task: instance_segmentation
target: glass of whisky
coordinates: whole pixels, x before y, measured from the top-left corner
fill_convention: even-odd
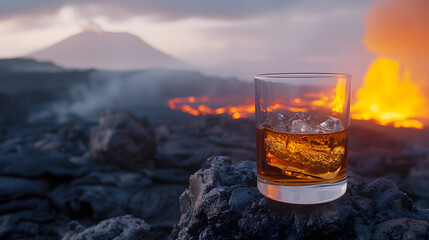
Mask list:
[[[277,201],[296,204],[316,204],[332,201],[340,197],[345,193],[347,186],[347,140],[349,124],[351,76],[347,74],[335,73],[274,73],[256,75],[254,79],[255,83],[255,106],[257,145],[257,158],[258,188],[261,193],[267,197]]]

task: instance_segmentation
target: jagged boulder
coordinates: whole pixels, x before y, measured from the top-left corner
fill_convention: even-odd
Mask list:
[[[245,161],[237,165],[231,165],[231,159],[227,157],[211,157],[208,161],[210,167],[198,171],[190,177],[189,188],[180,196],[180,202],[182,215],[180,221],[173,229],[172,238],[177,239],[384,239],[388,236],[399,237],[415,236],[415,239],[427,239],[429,230],[429,212],[414,206],[412,200],[404,193],[398,190],[393,183],[381,178],[371,182],[367,182],[349,173],[347,193],[338,200],[328,203],[316,205],[296,205],[280,203],[269,199],[260,194],[256,186],[256,167],[254,162]],[[399,231],[395,226],[402,227]]]
[[[99,118],[99,125],[91,132],[90,145],[92,155],[96,161],[101,164],[113,164],[129,170],[137,170],[141,168],[149,168],[154,167],[154,159],[156,148],[156,141],[154,135],[147,122],[138,119],[129,112],[111,111],[107,111]]]
[[[98,239],[127,240],[143,240],[148,238],[150,227],[144,220],[132,217],[131,215],[124,215],[126,216],[117,217],[102,221],[96,225],[86,228],[81,225],[75,221],[70,222],[68,226],[69,230],[64,236],[61,240],[79,240]]]

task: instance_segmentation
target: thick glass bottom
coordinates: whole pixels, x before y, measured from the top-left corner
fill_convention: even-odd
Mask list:
[[[337,182],[313,185],[297,186],[288,186],[271,183],[264,180],[258,177],[257,187],[262,194],[271,199],[281,202],[295,204],[317,204],[329,202],[335,200],[339,198],[346,192],[347,184],[347,180],[348,179],[344,178]]]

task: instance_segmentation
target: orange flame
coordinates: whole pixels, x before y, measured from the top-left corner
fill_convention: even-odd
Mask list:
[[[418,87],[411,80],[410,72],[406,71],[400,77],[400,67],[399,63],[393,60],[385,58],[378,58],[371,64],[370,68],[365,77],[364,86],[357,91],[358,102],[352,106],[352,118],[362,120],[375,120],[382,125],[389,125],[395,127],[399,127],[416,128],[420,129],[424,127],[423,123],[413,118],[420,117],[424,104],[424,99]]]
[[[335,97],[333,101],[328,105],[331,107],[332,107],[333,112],[342,113],[343,111],[343,105],[344,107],[345,99],[346,79],[342,78],[341,78],[337,80],[337,83],[335,91]]]

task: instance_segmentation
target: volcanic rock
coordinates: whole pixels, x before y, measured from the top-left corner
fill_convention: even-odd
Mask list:
[[[20,126],[0,129],[0,239],[59,239],[65,234],[67,222],[77,219],[86,225],[91,225],[105,219],[130,214],[136,217],[144,219],[153,226],[152,235],[164,237],[169,235],[172,227],[180,219],[180,212],[178,198],[187,186],[187,180],[190,174],[180,169],[153,169],[145,168],[138,171],[126,170],[114,165],[109,164],[101,165],[94,162],[89,153],[89,137],[93,124],[60,124],[50,125]]]
[[[381,223],[377,225],[374,234],[374,238],[377,239],[427,239],[429,230],[429,222],[407,218],[397,218],[399,219],[394,219]]]
[[[376,177],[385,175],[389,173],[396,173],[399,177],[404,178],[408,175],[411,169],[416,167],[420,162],[426,162],[426,153],[393,153],[385,149],[370,149],[372,150],[365,151],[358,154],[350,154],[349,167],[356,173],[362,176],[369,177]],[[429,154],[429,148],[428,151]]]
[[[81,177],[92,170],[89,166],[78,165],[70,161],[73,158],[84,158],[88,151],[88,126],[77,124],[72,125],[42,126],[25,127],[27,126],[9,127],[2,131],[5,140],[0,141],[0,239],[57,239],[64,234],[66,223],[70,220],[68,216],[62,213],[60,209],[56,208],[48,195],[57,185],[66,184],[72,179]]]
[[[156,143],[154,134],[149,127],[149,124],[142,120],[139,120],[129,112],[107,111],[99,118],[99,125],[91,134],[90,146],[93,157],[99,164],[103,164],[107,163],[116,165],[129,170],[137,170],[143,168],[149,168],[154,167],[154,158],[156,147]]]
[[[358,154],[354,153],[349,155],[348,167],[355,173],[362,177],[369,179],[373,179],[377,177],[383,177],[393,182],[400,190],[405,192],[415,201],[415,205],[420,206],[429,210],[429,148],[425,148],[423,149],[416,149],[393,153],[387,150],[377,149],[372,149]]]
[[[169,227],[176,223],[180,216],[178,198],[185,188],[185,184],[171,183],[162,183],[151,177],[144,174],[133,172],[126,172],[112,166],[97,167],[90,173],[65,184],[61,184],[54,189],[48,195],[55,207],[67,215],[77,218],[83,218],[97,220],[101,220],[127,214],[143,218],[153,226],[158,227]],[[172,175],[172,171],[164,170],[162,174],[167,174]],[[152,173],[147,175],[156,175]]]
[[[68,226],[70,230],[64,235],[63,240],[76,240],[99,239],[126,240],[140,240],[147,239],[149,234],[150,226],[144,220],[132,217],[131,215],[127,215],[118,217],[102,221],[96,225],[86,228],[86,229],[77,222],[75,221],[70,222]]]
[[[179,239],[386,239],[386,236],[395,236],[399,238],[411,236],[422,237],[417,239],[427,239],[429,230],[429,212],[413,206],[412,200],[389,181],[381,178],[371,182],[366,182],[350,173],[348,179],[348,186],[347,193],[341,198],[329,203],[303,206],[280,203],[269,199],[260,194],[256,186],[255,163],[247,161],[231,166],[231,159],[227,157],[213,157],[208,160],[209,168],[199,170],[189,178],[189,188],[180,196],[180,203],[182,215],[180,220],[172,232],[172,238]]]
[[[421,161],[414,166],[410,171],[405,181],[399,182],[401,188],[408,193],[413,195],[419,197],[418,205],[424,208],[429,209],[429,160],[427,157],[425,160]]]
[[[158,142],[157,143],[157,161],[156,165],[159,167],[178,168],[185,169],[192,173],[204,166],[206,163],[205,159],[211,156],[221,155],[230,156],[237,162],[245,160],[255,160],[256,144],[256,139],[254,126],[254,122],[248,119],[232,119],[215,116],[182,123],[176,123],[173,125],[164,125],[158,126],[156,130]]]
[[[181,139],[173,139],[166,142],[160,143],[157,149],[157,166],[164,167],[172,167],[186,169],[192,171],[200,168],[204,163],[204,159],[214,154],[214,148],[210,144],[200,140],[194,139],[183,138]]]

